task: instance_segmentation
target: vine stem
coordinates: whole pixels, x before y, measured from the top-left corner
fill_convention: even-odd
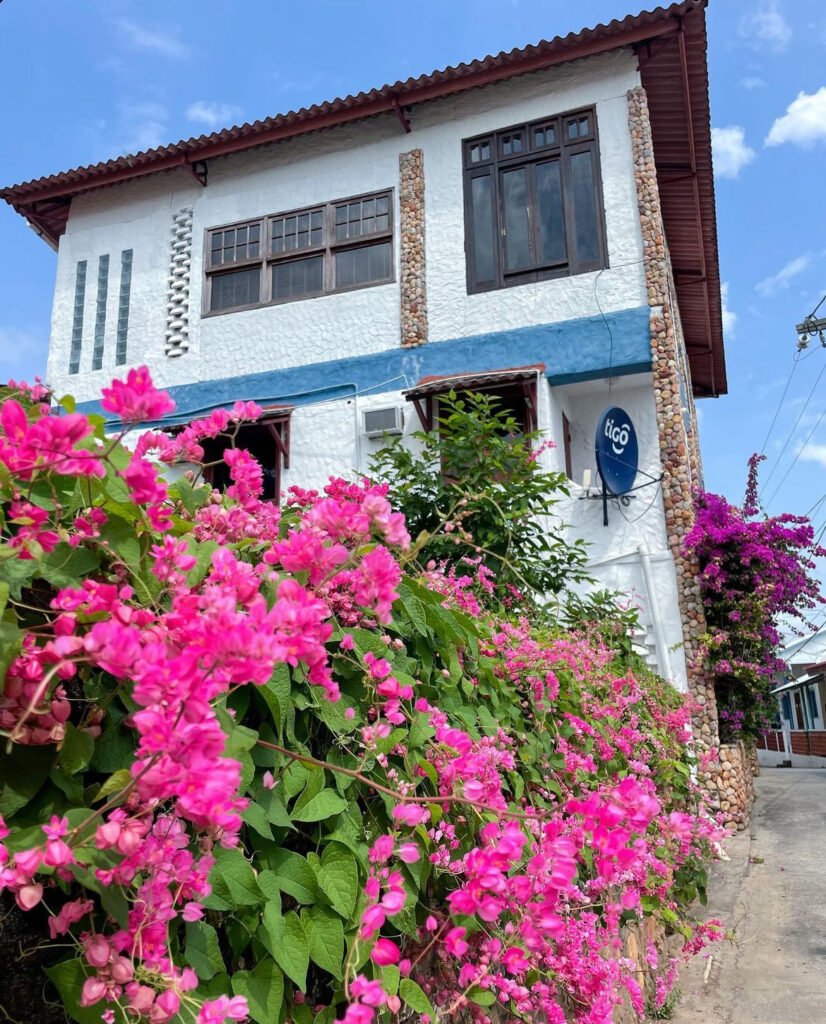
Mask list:
[[[478,810],[491,812],[503,817],[524,820],[542,820],[546,815],[540,812],[521,812],[513,810],[506,810],[453,794],[440,796],[417,795],[407,795],[376,782],[361,772],[330,763],[313,757],[295,752],[281,746],[259,739],[257,745],[279,753],[293,760],[348,776],[402,803],[419,804],[463,804]]]

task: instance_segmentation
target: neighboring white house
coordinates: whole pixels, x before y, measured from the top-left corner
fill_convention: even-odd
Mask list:
[[[813,767],[826,768],[826,642],[826,632],[818,630],[788,645],[778,655],[786,665],[785,672],[775,674],[773,695],[777,703],[775,720],[771,728],[758,738],[757,747],[759,764],[770,766]]]
[[[147,364],[178,405],[165,425],[181,423],[241,398],[265,405],[276,434],[251,428],[246,439],[269,469],[274,493],[290,485],[320,486],[329,474],[366,470],[384,426],[409,434],[431,421],[439,395],[451,387],[490,390],[559,445],[542,458],[572,477],[572,497],[555,510],[591,545],[594,574],[641,601],[651,656],[680,689],[692,684],[685,660],[703,629],[702,606],[680,540],[692,523],[691,490],[702,481],[694,399],[726,393],[710,138],[704,1],[687,2],[288,114],[8,188],[1,193],[58,252],[47,379],[57,394],[72,392],[85,410],[95,410],[100,388],[131,365]],[[611,405],[623,408],[637,428],[640,473],[627,504],[611,502],[607,527],[599,500],[583,500],[586,474],[597,488],[594,439],[598,418]]]
[[[824,710],[826,706],[826,632],[814,632],[789,645],[780,652],[779,658],[787,664],[786,672],[776,677],[776,685],[773,692],[777,699],[781,727],[792,730],[820,731],[826,729]]]

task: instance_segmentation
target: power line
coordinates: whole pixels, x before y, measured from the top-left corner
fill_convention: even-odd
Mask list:
[[[798,451],[784,475],[766,503],[767,509],[787,478],[818,427],[826,415],[826,407],[821,413],[811,430],[803,444]]]
[[[810,508],[804,515],[805,517],[810,518],[815,514],[823,503],[826,502],[826,493],[824,493]]]
[[[775,425],[798,364],[801,360],[801,353],[798,351],[793,360],[793,364],[785,386],[775,411],[764,441],[759,454],[764,454],[767,445],[773,429]]]
[[[804,405],[786,439],[786,440],[768,477],[762,485],[764,490],[768,485],[778,467],[783,456],[809,404],[826,369],[826,361],[821,368],[820,372],[815,380]]]

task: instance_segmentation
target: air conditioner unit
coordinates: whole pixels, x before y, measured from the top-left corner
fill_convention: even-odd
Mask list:
[[[382,438],[385,434],[392,435],[402,435],[404,426],[404,409],[398,406],[389,406],[387,407],[365,410],[363,414],[364,426],[364,433],[367,438]]]

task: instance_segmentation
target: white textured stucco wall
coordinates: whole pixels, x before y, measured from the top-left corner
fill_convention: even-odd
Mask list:
[[[60,393],[71,389],[81,401],[94,399],[113,374],[121,249],[134,249],[129,338],[129,364],[148,363],[163,386],[227,377],[379,352],[399,345],[399,282],[209,318],[200,316],[204,233],[209,227],[389,187],[394,189],[398,224],[398,156],[413,147],[424,150],[427,278],[430,342],[564,320],[643,305],[646,301],[625,91],[639,83],[632,52],[620,51],[555,68],[417,107],[412,112],[413,133],[405,135],[392,114],[210,162],[206,189],[179,170],[76,197],[65,236],[61,237],[47,377]],[[592,104],[596,105],[610,269],[477,295],[466,294],[461,140],[478,133]],[[193,209],[193,245],[190,290],[190,347],[186,355],[171,360],[163,352],[170,233],[173,213],[190,205]],[[90,371],[98,256],[110,253],[109,297],[103,370]],[[88,259],[84,345],[79,376],[68,376],[76,263]]]

